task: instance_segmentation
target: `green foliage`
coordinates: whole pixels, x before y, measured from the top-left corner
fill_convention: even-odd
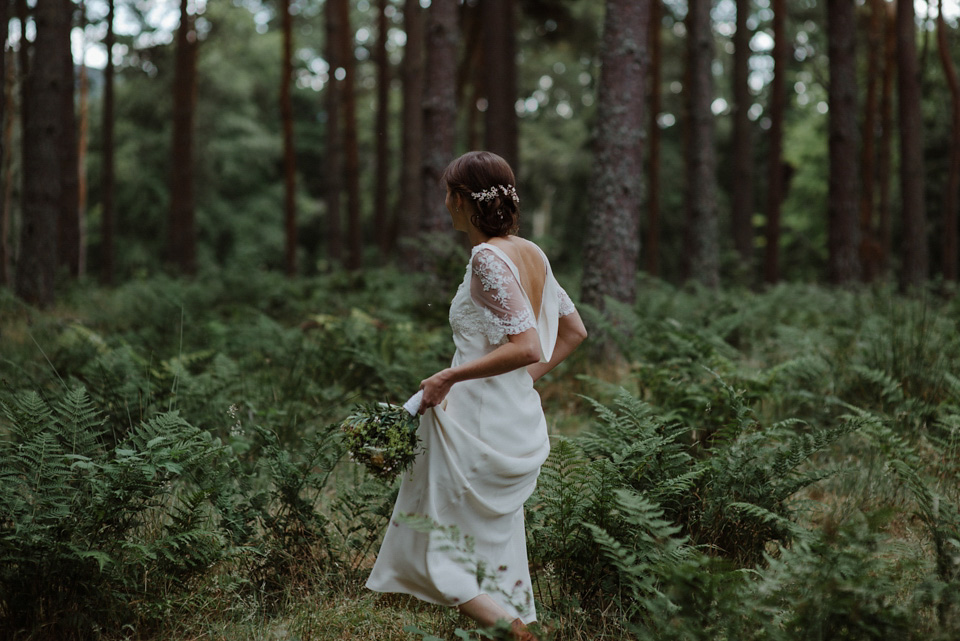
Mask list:
[[[86,636],[99,625],[122,623],[149,615],[140,608],[149,608],[191,585],[190,580],[231,555],[230,547],[218,527],[208,499],[222,488],[227,472],[225,447],[172,412],[158,415],[136,426],[117,448],[103,446],[104,420],[81,387],[49,403],[33,391],[0,406],[10,435],[0,442],[0,563],[0,627],[10,630],[27,630],[41,622],[55,622],[55,637]]]
[[[590,333],[612,332],[625,357],[622,375],[580,376],[576,384],[593,398],[570,395],[569,364],[539,385],[573,433],[556,439],[527,510],[528,547],[539,614],[558,638],[731,639],[901,638],[948,641],[960,626],[957,590],[960,378],[953,368],[960,346],[952,321],[956,302],[906,300],[889,291],[833,292],[806,286],[780,286],[765,292],[682,290],[649,281],[641,306],[613,309],[618,323],[598,318]],[[423,377],[447,364],[451,347],[438,304],[420,281],[383,270],[292,281],[269,273],[212,273],[204,284],[157,277],[109,291],[82,286],[64,298],[73,306],[43,314],[15,305],[2,311],[4,353],[0,365],[0,513],[13,515],[0,523],[0,614],[20,636],[90,636],[125,625],[162,637],[177,624],[183,636],[200,636],[198,619],[278,621],[306,594],[357,596],[373,557],[397,491],[347,460],[339,424],[355,404],[404,400]],[[404,622],[442,637],[469,634],[451,614],[437,631],[420,619]],[[376,601],[417,612],[407,601]],[[586,358],[573,366],[597,374]]]

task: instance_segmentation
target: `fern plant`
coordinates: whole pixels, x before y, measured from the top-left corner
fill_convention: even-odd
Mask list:
[[[176,412],[161,414],[139,425],[118,448],[104,448],[104,419],[80,387],[49,403],[35,393],[22,394],[12,403],[0,405],[7,433],[0,443],[0,569],[0,629],[24,631],[40,620],[57,622],[56,637],[82,636],[99,625],[151,616],[137,606],[187,587],[190,579],[226,557],[229,549],[217,528],[207,498],[229,481],[225,448],[206,433],[188,424]]]

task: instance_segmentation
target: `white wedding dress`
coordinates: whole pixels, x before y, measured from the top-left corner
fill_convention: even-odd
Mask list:
[[[536,619],[525,542],[523,505],[534,489],[539,471],[549,452],[547,427],[538,394],[525,367],[501,375],[455,383],[441,405],[424,412],[418,431],[425,450],[402,479],[398,499],[367,587],[375,591],[408,593],[429,602],[453,607],[486,593],[514,617],[528,623]],[[507,341],[507,337],[535,327],[540,341],[542,362],[549,361],[556,343],[559,318],[576,310],[554,277],[545,254],[541,251],[546,275],[538,313],[521,285],[517,267],[503,251],[488,242],[474,246],[464,279],[450,306],[450,319],[456,350],[453,367],[483,356]],[[442,531],[420,532],[401,518],[403,514],[424,517],[442,526],[456,526],[462,535],[472,541],[473,551],[469,558],[451,546]],[[478,585],[477,564],[485,568],[483,585]]]

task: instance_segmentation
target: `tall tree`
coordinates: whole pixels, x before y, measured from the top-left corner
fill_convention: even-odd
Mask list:
[[[86,0],[81,0],[79,6],[80,23],[79,28],[83,38],[83,48],[79,68],[79,102],[77,148],[78,186],[77,208],[78,216],[79,239],[78,274],[83,275],[86,270],[87,242],[86,215],[88,192],[87,174],[86,170],[89,135],[89,80],[86,62],[86,39],[87,13]]]
[[[114,198],[114,107],[115,68],[113,58],[113,46],[115,42],[114,24],[115,14],[115,0],[108,0],[108,12],[106,22],[106,33],[104,41],[106,52],[106,59],[103,82],[102,135],[102,162],[103,166],[101,177],[102,227],[100,257],[102,262],[101,271],[101,280],[107,284],[113,284],[115,275],[114,256],[114,237],[115,223]]]
[[[457,9],[456,2],[432,2],[427,11],[425,84],[424,89],[424,129],[422,141],[422,172],[420,181],[423,217],[420,230],[428,233],[445,231],[449,226],[449,215],[445,208],[440,181],[443,171],[452,158],[454,150],[456,111]],[[430,256],[423,256],[428,263]]]
[[[753,245],[752,217],[753,213],[753,133],[748,111],[752,102],[748,79],[749,75],[750,45],[752,34],[748,26],[748,18],[751,8],[751,0],[736,0],[736,30],[734,35],[733,112],[733,174],[732,221],[734,245],[743,265],[748,266],[752,263]]]
[[[659,122],[659,117],[662,110],[662,26],[663,0],[650,0],[649,34],[650,57],[649,70],[649,119],[648,164],[649,174],[648,207],[645,266],[647,272],[652,276],[659,276],[660,217],[661,133]]]
[[[57,223],[62,194],[62,173],[60,147],[62,139],[62,99],[66,74],[63,68],[67,58],[63,51],[71,44],[63,37],[69,32],[65,25],[69,19],[61,0],[38,0],[35,6],[35,39],[32,45],[39,54],[32,57],[30,69],[24,81],[23,120],[24,124],[23,195],[19,261],[17,265],[15,288],[17,295],[29,303],[44,306],[53,302],[57,252]]]
[[[332,0],[325,2],[326,42],[326,57],[329,64],[329,75],[325,90],[326,119],[325,196],[327,212],[327,223],[328,250],[331,260],[341,262],[343,255],[342,213],[341,207],[342,193],[342,135],[340,110],[342,87],[341,44],[342,30],[337,3]]]
[[[9,153],[8,120],[12,122],[12,115],[7,107],[10,96],[11,87],[8,81],[9,73],[8,60],[6,56],[6,46],[8,38],[8,29],[4,29],[0,38],[0,73],[3,79],[0,85],[0,146],[0,287],[8,286],[10,282],[9,263],[9,243],[8,239],[10,214],[8,204],[5,197],[8,177],[6,170]],[[9,0],[0,0],[0,24],[9,25],[9,14],[10,4]]]
[[[854,0],[827,0],[828,21],[827,29],[829,66],[829,142],[828,251],[829,278],[832,283],[846,283],[860,278],[858,200],[856,164],[857,152],[857,92],[855,47],[856,27]]]
[[[296,210],[296,169],[293,122],[293,110],[291,96],[291,84],[293,80],[293,18],[291,13],[290,0],[282,0],[281,6],[283,39],[282,68],[279,98],[283,135],[284,161],[284,199],[285,243],[285,268],[288,276],[295,276],[297,269],[296,255],[297,243]]]
[[[347,193],[347,240],[348,254],[346,266],[350,269],[359,269],[362,265],[363,242],[361,220],[359,177],[359,153],[357,127],[356,88],[356,63],[353,32],[351,28],[349,0],[329,0],[335,2],[341,33],[339,40],[340,48],[340,67],[343,71],[343,82],[340,93],[343,122],[344,181]]]
[[[937,30],[938,47],[942,66],[951,95],[951,116],[950,155],[948,174],[944,189],[942,211],[942,268],[943,278],[948,281],[956,281],[958,277],[958,194],[960,194],[960,82],[951,56],[946,25],[943,15],[943,1],[939,0],[938,5]]]
[[[515,6],[514,0],[485,0],[481,5],[482,16],[484,84],[488,103],[485,115],[485,144],[487,149],[501,156],[510,163],[514,170],[518,171],[517,115],[515,105],[517,99]]]
[[[883,69],[880,98],[880,132],[878,144],[878,162],[877,175],[878,197],[879,237],[880,260],[878,260],[880,273],[885,271],[892,251],[892,218],[891,195],[892,155],[894,124],[893,107],[894,101],[893,97],[897,63],[896,12],[895,5],[884,1],[885,16],[884,20]]]
[[[403,88],[403,117],[400,193],[397,214],[394,219],[397,226],[394,237],[400,236],[408,241],[401,247],[404,264],[412,267],[415,263],[414,245],[410,240],[418,233],[421,226],[422,158],[422,145],[424,118],[423,108],[424,84],[424,58],[425,54],[424,13],[418,0],[404,0],[404,29],[407,35],[401,71]]]
[[[375,239],[381,258],[385,258],[390,248],[391,242],[390,227],[388,223],[388,194],[390,190],[389,159],[389,92],[391,77],[387,46],[389,25],[387,12],[389,0],[379,0],[377,21],[378,35],[374,57],[377,70],[376,145],[376,156],[374,218]]]
[[[878,125],[882,57],[883,49],[884,0],[869,0],[867,26],[867,73],[862,125],[862,142],[860,168],[861,181],[859,214],[861,275],[864,281],[870,282],[879,275],[880,247],[875,231],[874,214],[876,187],[876,144]]]
[[[78,277],[80,270],[80,246],[81,238],[79,208],[79,172],[77,126],[75,109],[74,64],[71,46],[67,46],[58,53],[64,57],[61,69],[65,76],[58,99],[61,112],[61,134],[59,148],[61,159],[61,192],[57,226],[58,264],[67,268],[71,276]],[[75,6],[73,0],[59,0],[61,10],[67,18],[59,24],[63,32],[59,38],[69,43]]]
[[[196,250],[193,148],[194,144],[194,120],[196,97],[196,73],[197,35],[194,24],[195,20],[189,9],[189,0],[180,0],[180,23],[175,36],[175,67],[173,85],[173,114],[170,199],[170,219],[168,239],[168,254],[170,261],[184,273],[192,275],[196,270]]]
[[[635,301],[639,250],[639,219],[642,191],[642,135],[645,62],[649,32],[650,0],[608,0],[606,4],[598,97],[593,169],[590,190],[590,201],[595,204],[585,237],[582,301],[603,310],[607,297],[630,304]]]
[[[786,105],[785,81],[787,58],[787,45],[785,29],[786,15],[786,0],[772,0],[773,18],[773,51],[774,69],[770,92],[770,118],[767,189],[764,268],[764,280],[768,283],[776,283],[780,278],[779,255],[781,216],[781,207],[783,199],[784,171],[782,155],[783,123]]]
[[[900,177],[902,204],[903,253],[901,282],[906,288],[922,286],[928,276],[929,264],[926,227],[927,223],[924,184],[922,121],[920,107],[921,100],[916,42],[916,27],[913,0],[897,0],[898,99],[900,132]]]
[[[713,35],[710,14],[711,0],[689,0],[687,16],[688,73],[687,114],[689,123],[687,142],[687,206],[686,243],[687,275],[710,287],[719,285],[719,246],[716,199],[716,152],[714,144],[714,118],[711,110],[714,94],[712,77],[713,49]]]

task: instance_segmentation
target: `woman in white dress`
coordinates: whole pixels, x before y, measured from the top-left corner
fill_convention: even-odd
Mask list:
[[[443,176],[447,189],[445,204],[452,217],[454,230],[466,232],[473,247],[463,280],[451,304],[450,319],[456,350],[451,366],[422,381],[420,436],[425,450],[402,480],[398,499],[367,587],[375,591],[407,593],[432,603],[456,607],[482,625],[491,626],[499,620],[509,621],[516,639],[534,639],[525,625],[536,619],[525,545],[523,505],[534,489],[539,471],[549,452],[547,426],[534,382],[568,356],[586,337],[586,330],[572,302],[554,278],[547,258],[536,244],[516,236],[519,206],[513,171],[501,157],[488,152],[470,152],[450,163]],[[415,515],[445,526],[454,526],[472,541],[475,560],[488,570],[481,586],[475,566],[465,562],[438,530],[423,533],[398,516]]]

